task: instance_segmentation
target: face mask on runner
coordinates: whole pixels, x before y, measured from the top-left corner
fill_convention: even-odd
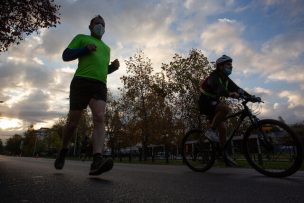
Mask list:
[[[93,28],[93,30],[94,34],[100,37],[102,37],[105,31],[105,27],[101,24],[96,24]]]
[[[225,67],[223,70],[223,73],[227,76],[229,76],[232,72],[232,66],[231,68],[229,67],[230,68]]]

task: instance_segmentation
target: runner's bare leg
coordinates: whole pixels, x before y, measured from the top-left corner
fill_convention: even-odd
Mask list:
[[[102,100],[91,99],[89,103],[89,106],[92,112],[93,118],[93,123],[94,125],[92,138],[93,144],[93,154],[99,153],[102,154],[105,140],[105,116],[106,106],[106,102]]]

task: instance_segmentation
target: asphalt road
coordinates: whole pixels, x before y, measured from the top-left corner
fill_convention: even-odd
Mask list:
[[[116,163],[111,171],[96,177],[92,177],[88,175],[90,162],[71,161],[67,161],[64,169],[60,171],[53,169],[53,159],[12,157],[0,156],[0,202],[6,203],[11,202],[62,202],[66,203],[71,202],[184,202],[243,202],[268,202],[266,203],[274,202],[278,203],[283,202],[304,202],[304,172],[298,172],[291,177],[280,179],[266,177],[251,169],[214,168],[204,173],[199,173],[193,172],[185,166],[133,164],[124,164]]]

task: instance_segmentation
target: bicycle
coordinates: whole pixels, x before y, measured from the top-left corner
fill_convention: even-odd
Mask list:
[[[303,148],[299,138],[288,125],[279,121],[271,119],[266,119],[260,120],[253,114],[251,110],[247,105],[248,102],[256,103],[257,102],[262,102],[260,98],[255,96],[249,97],[242,96],[242,109],[226,117],[225,121],[235,117],[238,118],[236,125],[234,125],[232,132],[228,137],[224,147],[224,152],[227,152],[229,145],[246,118],[249,118],[250,124],[246,128],[243,138],[242,146],[243,148],[243,153],[248,163],[256,170],[262,174],[272,177],[285,177],[294,174],[301,166],[303,159]],[[200,172],[204,172],[212,167],[219,152],[218,144],[212,142],[204,136],[204,130],[198,129],[192,129],[186,133],[182,141],[182,157],[187,166],[194,171]]]

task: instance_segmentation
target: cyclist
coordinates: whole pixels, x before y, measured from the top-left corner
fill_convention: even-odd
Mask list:
[[[70,108],[67,121],[63,131],[63,144],[54,164],[56,169],[62,169],[65,161],[65,156],[68,151],[68,144],[76,129],[82,114],[83,110],[89,106],[92,112],[94,125],[92,138],[93,150],[93,162],[91,166],[89,175],[99,175],[104,172],[111,170],[113,166],[113,160],[110,158],[105,158],[102,156],[105,137],[105,127],[104,120],[107,95],[107,89],[106,85],[107,79],[107,74],[111,73],[117,70],[120,65],[118,59],[114,60],[109,66],[110,58],[110,49],[101,39],[105,31],[105,20],[99,15],[91,19],[89,27],[91,34],[89,35],[80,34],[75,37],[64,51],[62,57],[64,61],[69,61],[78,59],[78,67],[72,80],[70,87]]]
[[[249,94],[239,87],[228,77],[232,71],[232,58],[226,55],[224,55],[217,59],[215,65],[216,69],[204,80],[200,81],[200,88],[201,94],[199,100],[199,104],[200,112],[208,117],[210,124],[210,128],[206,131],[205,136],[213,142],[216,142],[220,144],[221,149],[223,149],[226,142],[226,127],[224,121],[226,116],[230,111],[229,106],[224,103],[219,99],[222,97],[226,97],[239,98],[240,93],[249,96]],[[237,166],[233,159],[226,153],[224,152],[226,165],[231,166]]]

